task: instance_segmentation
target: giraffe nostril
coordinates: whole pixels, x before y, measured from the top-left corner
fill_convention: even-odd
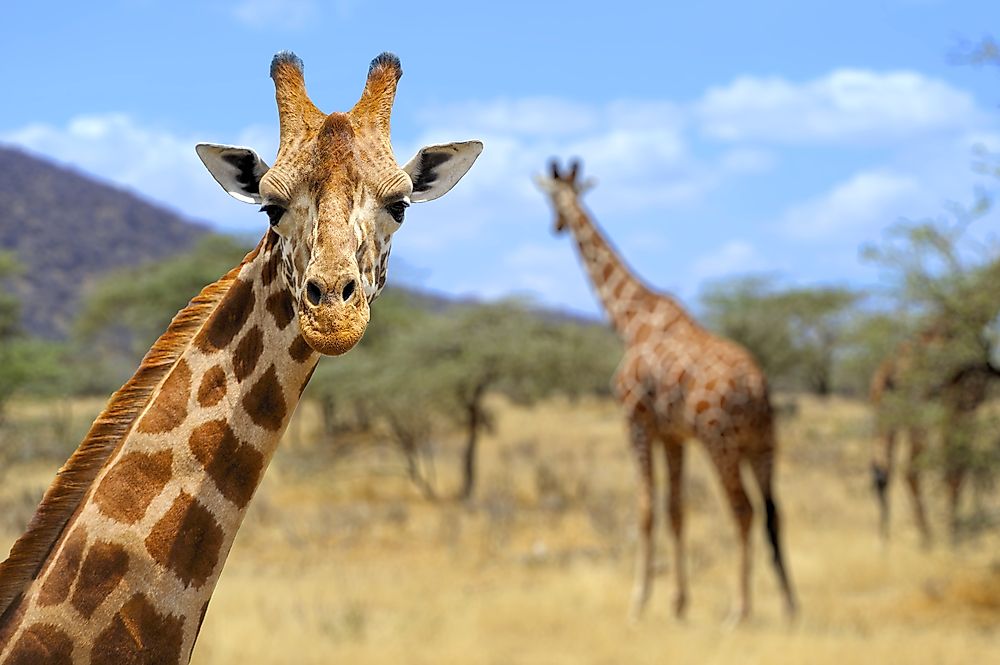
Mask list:
[[[356,284],[354,280],[350,280],[344,287],[342,294],[342,299],[345,303],[349,300],[354,293],[356,288]]]
[[[319,305],[322,298],[322,291],[317,283],[312,280],[308,280],[306,287],[306,296],[309,303],[314,307]]]

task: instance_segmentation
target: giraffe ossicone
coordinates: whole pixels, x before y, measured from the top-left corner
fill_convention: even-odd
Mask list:
[[[667,502],[675,560],[674,612],[680,617],[687,607],[687,586],[683,534],[683,468],[686,439],[700,439],[716,469],[738,528],[740,559],[738,597],[733,619],[742,620],[750,614],[750,565],[749,532],[753,510],[741,480],[740,466],[746,462],[763,496],[766,531],[788,615],[795,615],[796,604],[781,545],[780,522],[773,491],[773,472],[776,445],[772,410],[765,376],[745,349],[702,328],[674,299],[647,286],[630,269],[611,246],[583,206],[579,198],[594,182],[580,179],[579,161],[564,172],[554,160],[549,174],[535,178],[540,188],[549,196],[556,215],[555,232],[571,231],[586,271],[614,327],[625,343],[625,353],[613,380],[614,390],[626,413],[637,470],[639,539],[630,613],[631,620],[639,619],[650,597],[653,572],[654,477],[651,451],[657,441],[664,446],[669,482]]]
[[[359,342],[370,317],[370,306],[385,284],[391,237],[402,226],[407,206],[443,196],[465,175],[483,149],[479,141],[427,146],[400,168],[390,147],[389,122],[401,68],[397,57],[386,52],[372,60],[360,100],[348,113],[322,114],[306,94],[301,59],[282,51],[271,62],[280,126],[279,151],[271,167],[249,148],[199,143],[196,151],[214,178],[237,200],[260,205],[269,223],[264,237],[243,262],[195,297],[151,348],[134,376],[114,396],[46,493],[31,523],[0,567],[0,665],[51,662],[91,663],[187,663],[215,585],[251,498],[321,354],[340,355]]]

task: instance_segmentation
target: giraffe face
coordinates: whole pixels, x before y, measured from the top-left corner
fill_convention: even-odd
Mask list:
[[[553,202],[556,214],[553,227],[553,232],[558,235],[564,232],[570,225],[565,211],[574,209],[575,203],[585,192],[593,187],[595,183],[592,179],[579,179],[580,164],[578,160],[571,161],[569,171],[561,172],[558,164],[554,159],[550,164],[550,173],[544,176],[540,175],[535,177],[535,181],[541,190],[550,196]]]
[[[401,69],[397,58],[384,53],[372,62],[362,99],[347,113],[322,114],[305,95],[301,61],[289,54],[278,54],[272,64],[281,123],[281,144],[275,164],[270,168],[250,149],[199,143],[197,152],[218,182],[235,198],[260,205],[274,231],[281,237],[284,271],[303,338],[317,352],[337,356],[358,343],[370,319],[370,304],[384,287],[392,235],[402,226],[409,204],[432,200],[448,192],[470,168],[483,148],[479,141],[427,146],[402,167],[396,162],[389,140],[389,117]]]

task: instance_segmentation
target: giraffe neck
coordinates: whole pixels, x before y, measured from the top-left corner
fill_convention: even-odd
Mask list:
[[[592,283],[616,331],[626,340],[634,338],[644,322],[642,315],[655,308],[659,317],[657,324],[660,331],[665,330],[678,321],[686,321],[690,318],[679,304],[668,296],[654,292],[633,272],[607,239],[576,197],[564,196],[557,200],[558,209],[574,235],[579,253]]]
[[[188,662],[208,602],[249,503],[318,358],[300,336],[288,286],[290,269],[284,260],[282,242],[272,232],[247,261],[211,313],[193,334],[116,449],[111,452],[27,587],[0,618],[0,663],[31,662],[46,654],[60,662],[89,663],[142,662]]]

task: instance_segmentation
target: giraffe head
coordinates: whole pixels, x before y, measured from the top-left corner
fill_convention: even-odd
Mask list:
[[[577,199],[597,184],[593,178],[582,179],[578,178],[581,164],[578,159],[570,160],[569,171],[561,171],[557,160],[553,159],[550,163],[550,175],[536,175],[535,181],[539,188],[549,195],[555,205],[556,217],[554,225],[554,231],[561,234],[567,227],[567,221],[563,212],[565,206],[559,203],[568,203]]]
[[[274,165],[269,167],[252,149],[214,144],[200,144],[195,148],[209,171],[229,194],[241,201],[260,205],[280,240],[284,270],[304,340],[317,352],[332,355],[344,353],[361,339],[370,317],[369,305],[384,286],[392,234],[401,226],[409,204],[433,200],[448,192],[469,169],[482,150],[482,142],[474,141],[426,146],[400,168],[390,146],[390,119],[397,83],[402,73],[398,57],[386,52],[371,62],[362,96],[349,112],[325,114],[312,103],[305,90],[302,61],[289,51],[275,55],[270,72],[275,85],[280,129],[280,145]]]

